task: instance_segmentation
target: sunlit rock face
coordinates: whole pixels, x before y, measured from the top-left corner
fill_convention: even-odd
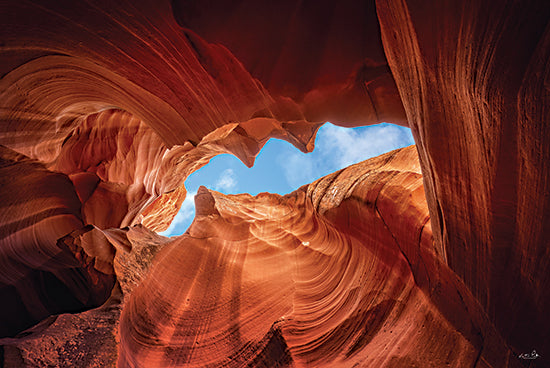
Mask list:
[[[315,367],[495,367],[547,366],[550,358],[550,275],[549,122],[550,8],[544,1],[524,3],[412,1],[267,2],[181,1],[122,2],[4,1],[0,6],[0,196],[3,202],[0,211],[0,363],[6,367],[62,366]],[[197,215],[187,234],[171,239],[155,234],[167,228],[186,196],[184,180],[218,153],[232,153],[249,166],[269,137],[285,139],[304,152],[312,150],[317,128],[326,120],[348,127],[385,121],[411,126],[417,144],[344,169],[284,196],[268,194],[227,196],[204,189],[196,195]],[[517,357],[535,348],[541,357],[528,362]]]
[[[371,366],[448,366],[472,366],[478,360],[482,342],[477,334],[485,334],[502,356],[488,356],[495,366],[504,365],[508,352],[465,287],[441,260],[433,245],[431,227],[415,148],[411,146],[350,167],[328,176],[285,196],[264,193],[254,197],[245,194],[228,196],[201,188],[195,199],[198,213],[188,232],[165,246],[154,259],[150,273],[127,299],[120,322],[119,366],[287,367],[296,366],[334,367]]]

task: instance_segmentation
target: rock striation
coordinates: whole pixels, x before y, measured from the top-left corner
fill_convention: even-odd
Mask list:
[[[368,366],[471,366],[480,359],[481,341],[478,334],[484,334],[501,355],[481,355],[495,366],[505,365],[510,353],[465,286],[441,260],[434,247],[429,217],[415,147],[411,146],[358,164],[328,176],[283,197],[271,194],[227,196],[201,188],[196,196],[197,216],[187,232],[164,247],[156,257],[148,275],[127,300],[120,321],[119,366],[285,367],[298,366],[334,367]]]
[[[550,306],[550,290],[545,285],[548,279],[550,262],[548,247],[550,236],[550,219],[548,190],[550,153],[548,121],[550,116],[550,96],[547,82],[550,76],[550,7],[545,2],[534,2],[527,6],[517,3],[490,4],[486,2],[471,3],[455,2],[444,7],[432,2],[438,17],[430,17],[413,1],[377,2],[384,46],[391,69],[402,95],[403,101],[419,152],[436,243],[440,245],[446,262],[465,283],[507,341],[517,352],[539,350],[550,351],[550,320],[545,312]],[[432,32],[443,28],[446,32]]]
[[[118,367],[505,367],[547,367],[550,354],[550,269],[549,124],[550,7],[543,1],[520,2],[391,0],[322,2],[212,1],[65,1],[0,1],[0,297],[0,366]],[[350,127],[386,121],[411,127],[417,145],[382,155],[327,176],[286,195],[225,195],[202,188],[195,198],[197,215],[185,235],[168,239],[155,233],[167,228],[187,195],[183,181],[217,154],[231,153],[249,166],[269,138],[285,139],[304,152],[313,150],[316,131],[326,121]],[[530,362],[519,357],[535,349],[539,356]]]

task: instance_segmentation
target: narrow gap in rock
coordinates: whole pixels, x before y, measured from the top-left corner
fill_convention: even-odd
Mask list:
[[[174,236],[183,234],[191,223],[195,215],[194,196],[201,185],[225,194],[248,193],[254,195],[263,192],[286,194],[321,177],[353,164],[414,143],[413,137],[409,128],[387,123],[355,128],[344,128],[327,123],[319,129],[316,139],[314,152],[303,154],[289,143],[278,139],[270,139],[256,158],[254,167],[248,168],[238,159],[232,155],[225,154],[214,157],[210,163],[189,176],[185,183],[188,193],[177,215],[168,229],[160,235]]]

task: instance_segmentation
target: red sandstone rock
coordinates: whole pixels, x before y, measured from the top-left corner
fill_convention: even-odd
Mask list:
[[[301,2],[284,0],[271,4],[248,0],[238,2],[214,1],[209,2],[176,0],[172,2],[173,15],[180,25],[192,29],[210,42],[220,43],[228,48],[252,75],[275,96],[284,95],[292,98],[303,108],[306,119],[316,121],[328,120],[335,124],[353,126],[378,122],[390,122],[407,125],[400,98],[384,56],[374,2],[349,0],[341,1]]]
[[[119,366],[158,366],[304,366],[328,367],[373,366],[471,366],[480,359],[482,344],[479,334],[501,355],[482,352],[481,357],[493,366],[504,366],[509,352],[467,288],[441,260],[434,247],[415,147],[409,147],[365,162],[328,176],[283,197],[272,194],[225,196],[202,188],[196,196],[197,216],[188,232],[163,248],[155,259],[150,273],[130,296],[123,310],[120,325]]]
[[[547,82],[550,77],[550,6],[544,0],[528,4],[479,2],[466,5],[461,1],[448,2],[444,7],[438,2],[394,1],[379,1],[377,8],[382,30],[382,37],[389,63],[403,98],[403,102],[417,143],[436,242],[446,263],[465,283],[515,352],[529,352],[536,348],[538,352],[550,353],[550,289],[546,283],[550,274],[550,254],[548,248],[550,237],[550,200],[548,196],[550,149],[550,131],[548,127],[550,98]],[[438,14],[428,17],[427,9]]]
[[[543,1],[525,3],[384,1],[298,2],[143,1],[115,4],[101,0],[89,2],[0,2],[0,193],[2,205],[0,211],[0,335],[0,361],[5,366],[143,366],[221,366],[510,367],[523,366],[518,354],[535,350],[541,355],[531,366],[546,366],[550,355],[549,274],[550,205],[547,193],[550,156],[548,73],[550,7]],[[413,148],[399,150],[328,176],[287,195],[227,196],[202,190],[197,196],[197,217],[187,234],[170,240],[152,233],[166,229],[185,197],[184,179],[219,153],[233,153],[249,166],[270,136],[285,139],[304,151],[311,151],[317,128],[327,119],[346,127],[388,121],[411,126],[417,145],[419,161]],[[39,322],[33,329],[12,337]]]

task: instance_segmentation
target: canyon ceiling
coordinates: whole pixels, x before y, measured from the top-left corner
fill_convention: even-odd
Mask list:
[[[0,367],[493,367],[550,367],[550,3],[543,1],[381,0],[377,1],[145,0],[0,0]],[[340,170],[288,194],[226,195],[201,187],[195,198],[197,216],[185,235],[169,238],[156,234],[168,227],[186,196],[185,179],[219,153],[232,153],[250,167],[267,139],[280,137],[305,153],[313,150],[317,129],[326,121],[349,128],[385,122],[411,127],[416,144]]]

